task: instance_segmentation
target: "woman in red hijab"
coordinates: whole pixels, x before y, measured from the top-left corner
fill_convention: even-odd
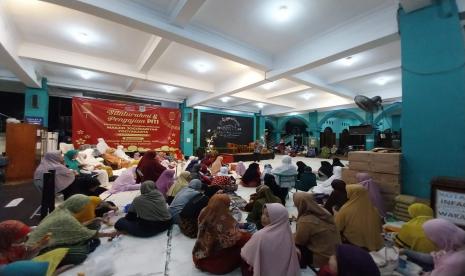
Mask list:
[[[137,175],[136,179],[137,183],[141,183],[145,181],[150,180],[156,182],[161,174],[166,168],[160,164],[160,162],[156,158],[158,154],[153,150],[145,152],[136,169],[136,175]]]
[[[32,247],[26,246],[24,242],[25,242],[30,231],[30,227],[21,222],[16,220],[7,220],[0,223],[0,265],[6,264],[17,261],[29,259],[36,256],[43,247],[47,243],[51,236],[46,236],[36,245]]]

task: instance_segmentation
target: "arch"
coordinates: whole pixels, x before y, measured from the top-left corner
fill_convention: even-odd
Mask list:
[[[287,116],[281,119],[283,120],[279,121],[278,119],[278,125],[276,129],[278,131],[283,131],[285,127],[287,122],[292,119],[297,119],[301,121],[306,125],[307,129],[311,129],[310,124],[304,117],[300,116]]]
[[[361,124],[362,123],[366,121],[359,115],[352,111],[346,110],[336,110],[327,114],[321,119],[319,121],[318,125],[318,129],[322,130],[321,129],[322,125],[329,119],[334,117],[345,116],[354,119],[358,120]]]
[[[272,120],[271,118],[267,117],[265,117],[265,126],[267,122],[268,123],[271,124],[274,130],[276,131],[278,130],[277,128],[277,124],[276,120]]]
[[[401,111],[402,109],[402,103],[401,105],[400,101],[389,106],[385,109],[384,108],[384,112],[381,112],[373,121],[373,125],[375,125],[384,118],[392,115]]]

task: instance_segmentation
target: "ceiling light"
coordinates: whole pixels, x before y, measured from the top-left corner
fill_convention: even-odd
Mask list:
[[[264,89],[269,90],[277,85],[276,84],[275,82],[270,82],[268,83],[267,83],[261,86],[264,88]]]
[[[80,30],[73,30],[72,32],[74,39],[80,43],[85,44],[89,44],[87,43],[91,42],[92,38],[90,34],[88,32]]]
[[[281,22],[286,21],[289,17],[289,10],[287,6],[285,5],[281,5],[283,6],[279,6],[275,13],[275,18],[276,20]]]
[[[172,91],[176,89],[177,88],[172,86],[166,85],[162,85],[162,87],[167,93],[171,93]]]
[[[342,60],[343,64],[347,66],[351,66],[354,62],[354,61],[353,57],[349,56],[350,57],[347,57]]]
[[[91,77],[95,74],[94,73],[89,71],[83,70],[79,70],[79,74],[83,79],[87,80],[91,78],[93,78]]]
[[[209,67],[206,63],[200,62],[201,63],[196,63],[194,64],[194,68],[195,68],[197,72],[202,73],[204,73],[210,70],[210,65]]]
[[[229,97],[224,97],[220,99],[223,103],[229,102],[228,101],[232,98]]]
[[[261,108],[260,109],[264,107],[266,105],[262,103],[257,103],[257,105],[256,103],[257,107]]]
[[[292,112],[288,114],[291,116],[294,116],[300,114],[296,112]]]
[[[381,86],[385,85],[389,80],[387,77],[380,77],[376,79],[375,78],[375,83]]]
[[[303,94],[302,97],[303,98],[306,100],[308,100],[314,96],[313,94],[307,93],[305,94]]]

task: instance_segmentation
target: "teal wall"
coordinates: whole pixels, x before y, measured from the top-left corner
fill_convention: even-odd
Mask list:
[[[44,77],[42,80],[42,88],[31,88],[27,87],[25,91],[25,116],[39,117],[43,118],[43,126],[48,128],[48,122],[49,100],[47,80]],[[38,107],[33,109],[32,103],[32,99],[34,95],[37,95],[38,101]]]
[[[402,167],[403,187],[403,193],[423,197],[430,197],[430,182],[433,177],[438,176],[465,177],[465,50],[463,33],[457,11],[455,1],[434,1],[435,5],[407,14],[399,9],[399,24],[401,39],[403,104],[402,111],[402,139],[403,161]]]
[[[185,156],[189,156],[193,155],[194,150],[193,146],[194,140],[194,135],[192,129],[193,131],[194,125],[194,118],[193,109],[191,108],[186,107],[185,102],[180,105],[181,109],[182,118],[181,121],[181,148]]]

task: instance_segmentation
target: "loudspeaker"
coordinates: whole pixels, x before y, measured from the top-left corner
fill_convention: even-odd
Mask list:
[[[189,132],[190,134],[194,134],[194,129],[190,129]]]
[[[36,109],[39,108],[38,97],[38,95],[32,95],[32,108]]]

